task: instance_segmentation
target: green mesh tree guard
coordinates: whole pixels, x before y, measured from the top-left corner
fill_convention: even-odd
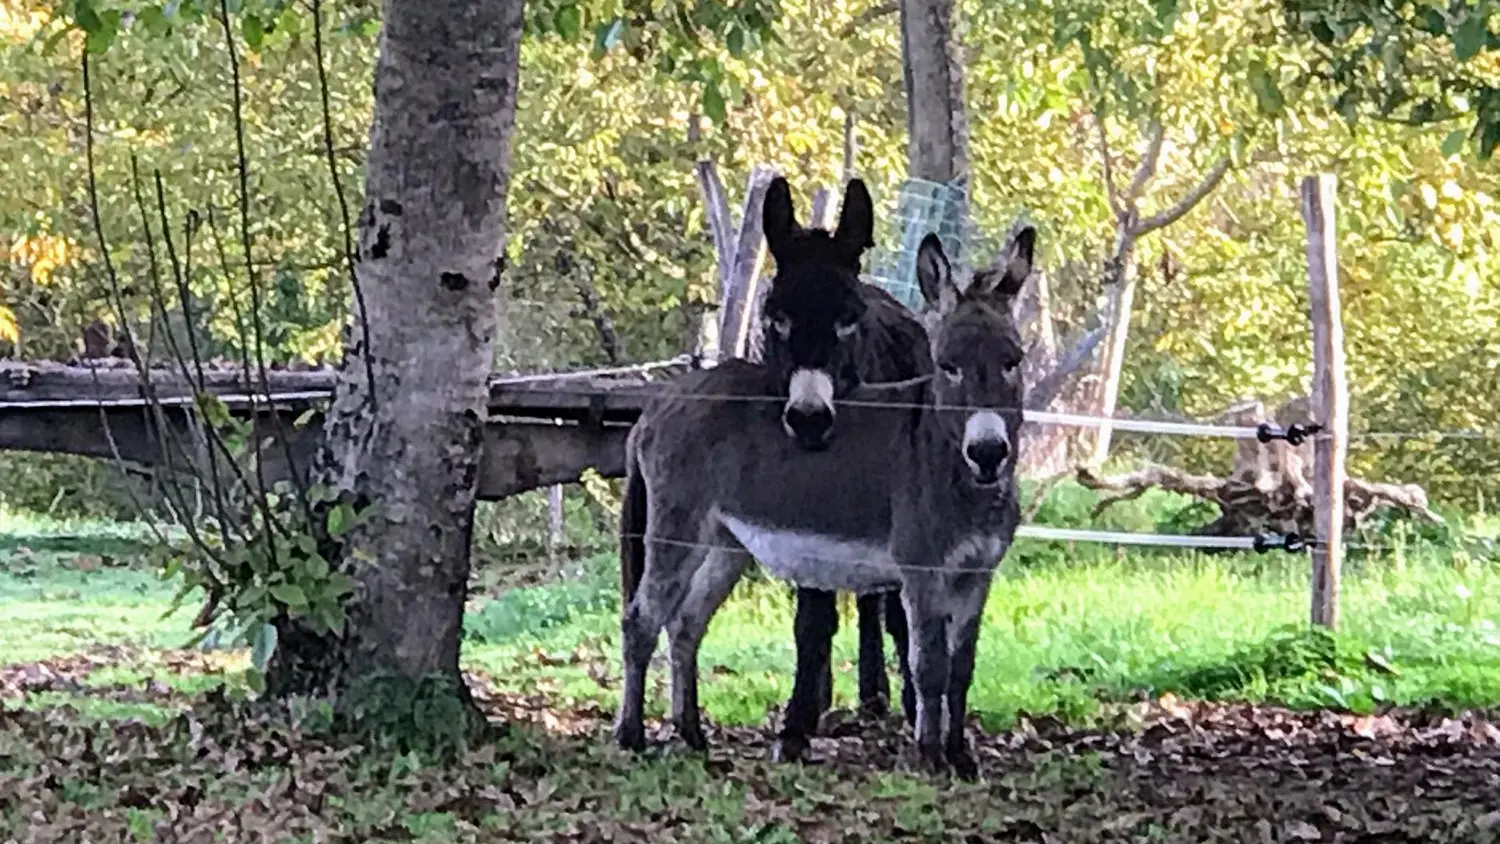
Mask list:
[[[914,312],[925,310],[925,303],[917,283],[915,268],[918,247],[928,233],[937,233],[956,275],[961,278],[961,269],[967,266],[967,248],[972,242],[974,232],[965,212],[967,205],[966,184],[961,180],[945,184],[910,178],[902,185],[889,229],[876,235],[878,242],[896,245],[874,250],[868,281],[884,289]]]

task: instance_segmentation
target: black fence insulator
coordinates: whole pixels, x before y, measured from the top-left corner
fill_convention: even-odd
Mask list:
[[[1274,440],[1284,440],[1294,447],[1302,444],[1310,436],[1314,435],[1323,430],[1323,425],[1316,423],[1306,424],[1294,423],[1283,429],[1269,423],[1261,423],[1257,428],[1257,440],[1262,443],[1268,443]]]
[[[1309,543],[1296,532],[1292,532],[1284,535],[1268,534],[1259,534],[1254,539],[1253,549],[1259,553],[1264,553],[1270,550],[1281,550],[1291,553],[1296,553],[1307,549]]]

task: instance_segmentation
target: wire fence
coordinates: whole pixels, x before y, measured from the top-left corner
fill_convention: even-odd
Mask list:
[[[1026,524],[1017,530],[1016,539],[1038,541],[1230,551],[1303,550],[1318,543],[1293,533],[1264,533],[1254,536],[1222,536],[1115,531]],[[1120,431],[1182,437],[1211,437],[1264,442],[1286,438],[1296,427],[1231,425],[1040,411],[1022,411],[1023,420],[1038,425],[1095,428],[1108,425]],[[598,396],[599,386],[579,385],[578,381],[652,375],[659,372],[712,365],[688,354],[672,358],[628,365],[494,377],[493,387],[547,385],[549,393],[572,396]],[[330,398],[328,390],[307,390],[294,392],[221,394],[216,397],[229,406],[268,401],[316,401]],[[47,399],[30,402],[5,402],[1,407],[11,409],[70,407],[139,406],[142,398],[123,399]],[[1500,439],[1500,432],[1452,431],[1448,432],[1369,432],[1352,436],[1375,439],[1418,435],[1427,439]],[[786,397],[772,394],[748,395],[688,393],[677,393],[674,398],[698,401],[784,403]],[[923,403],[844,398],[835,400],[837,406],[912,410],[924,407]],[[1394,551],[1398,546],[1346,541],[1347,549],[1366,551]],[[191,406],[197,402],[197,396],[165,396],[155,400],[164,405]],[[706,549],[743,551],[698,543],[688,543]],[[960,412],[985,408],[953,407],[944,409]],[[904,383],[914,386],[926,377]],[[683,544],[677,540],[651,540]]]

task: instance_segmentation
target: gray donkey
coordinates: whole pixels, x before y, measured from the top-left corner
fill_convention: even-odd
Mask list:
[[[644,747],[643,713],[646,671],[662,627],[668,632],[672,677],[672,714],[678,734],[692,747],[705,747],[697,696],[697,650],[708,623],[754,556],[778,576],[801,587],[869,593],[899,589],[908,620],[916,701],[915,740],[922,763],[933,771],[951,765],[960,776],[973,778],[979,770],[965,739],[965,719],[982,611],[994,572],[1018,528],[1019,509],[1014,470],[1023,399],[1021,339],[1011,310],[1014,297],[1031,268],[1036,230],[1024,225],[1013,232],[997,263],[960,291],[936,235],[923,239],[917,261],[921,292],[936,311],[930,336],[937,373],[903,383],[860,386],[840,406],[840,431],[818,451],[802,447],[777,429],[784,405],[761,400],[768,375],[761,366],[737,360],[681,378],[649,406],[627,440],[627,499],[622,520],[623,575],[628,603],[622,618],[623,691],[615,728],[615,740],[626,749]],[[636,529],[643,534],[639,542],[625,542]]]

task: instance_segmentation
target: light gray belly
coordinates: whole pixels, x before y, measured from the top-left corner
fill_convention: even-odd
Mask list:
[[[846,539],[758,524],[721,512],[718,518],[749,552],[777,577],[804,588],[862,593],[886,591],[900,588],[899,573],[885,544]]]

